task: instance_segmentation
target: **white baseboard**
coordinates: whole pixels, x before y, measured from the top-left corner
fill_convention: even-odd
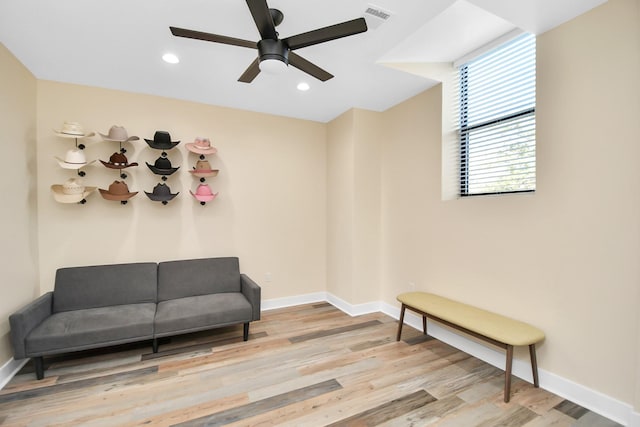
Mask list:
[[[27,363],[29,359],[24,359],[17,361],[11,358],[0,368],[0,390],[6,386],[9,382],[20,370]]]
[[[261,311],[265,311],[299,305],[328,301],[327,292],[318,292],[291,297],[287,297],[265,300],[261,301]]]
[[[328,292],[326,301],[333,305],[337,308],[353,317],[356,316],[375,312],[382,311],[380,302],[374,302],[354,305],[350,304],[338,297]]]

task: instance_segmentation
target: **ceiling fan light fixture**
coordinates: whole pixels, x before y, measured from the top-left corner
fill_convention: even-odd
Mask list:
[[[264,59],[260,61],[259,67],[261,71],[271,74],[281,74],[285,72],[288,67],[286,63],[279,59],[271,58],[267,58],[269,59]]]

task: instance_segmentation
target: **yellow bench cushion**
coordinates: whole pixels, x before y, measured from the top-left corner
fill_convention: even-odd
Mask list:
[[[481,309],[432,294],[423,292],[411,292],[398,295],[397,300],[407,306],[439,318],[502,343],[517,346],[529,345],[534,344],[544,339],[544,334],[541,330],[526,323],[519,321]]]

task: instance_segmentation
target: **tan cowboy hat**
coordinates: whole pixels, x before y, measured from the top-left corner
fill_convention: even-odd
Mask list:
[[[196,162],[196,164],[193,170],[188,171],[195,176],[203,178],[210,177],[214,177],[218,175],[219,170],[212,170],[210,165],[207,160],[200,160]]]
[[[94,136],[96,134],[93,132],[85,132],[80,124],[76,122],[68,122],[64,121],[63,125],[61,130],[53,130],[59,136],[67,138],[82,138]]]
[[[51,188],[55,200],[60,203],[79,203],[97,189],[94,187],[85,187],[80,179],[76,178],[71,178],[61,185],[52,185]]]
[[[102,189],[98,189],[103,198],[107,200],[121,201],[128,200],[134,196],[139,192],[129,192],[127,184],[123,181],[119,181],[115,180],[109,187],[108,190]]]
[[[100,136],[104,139],[102,140],[117,142],[127,142],[132,141],[139,140],[139,136],[133,136],[129,137],[127,132],[125,128],[121,126],[114,125],[110,129],[107,135],[100,133]]]

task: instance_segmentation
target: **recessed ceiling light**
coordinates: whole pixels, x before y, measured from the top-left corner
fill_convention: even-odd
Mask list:
[[[175,54],[169,53],[167,53],[162,56],[162,58],[163,60],[168,63],[173,64],[179,63],[179,59]]]
[[[309,84],[305,82],[302,82],[297,85],[297,89],[301,91],[306,91],[310,89],[310,85]]]

